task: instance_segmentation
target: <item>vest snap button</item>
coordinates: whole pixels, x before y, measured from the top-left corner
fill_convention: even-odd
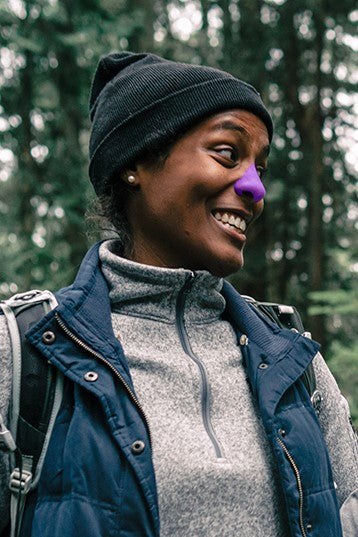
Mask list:
[[[98,374],[96,372],[92,371],[85,372],[84,379],[89,382],[93,382],[97,380],[98,378]]]
[[[306,529],[309,531],[313,530],[312,529],[312,523],[311,525],[310,523],[306,525]]]
[[[248,339],[247,335],[243,334],[242,334],[239,341],[240,345],[248,345]]]
[[[143,452],[145,447],[145,443],[144,442],[140,440],[136,440],[131,446],[131,450],[133,454],[137,455],[142,453]]]
[[[258,367],[261,369],[266,369],[268,368],[268,364],[264,363],[260,363]]]
[[[286,432],[285,430],[280,428],[279,431],[278,431],[281,436],[284,437],[286,436]]]
[[[56,339],[56,338],[55,334],[51,331],[47,331],[42,334],[42,340],[45,344],[49,345],[53,343]]]

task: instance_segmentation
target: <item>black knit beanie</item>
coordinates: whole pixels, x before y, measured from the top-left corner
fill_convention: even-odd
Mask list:
[[[90,99],[90,111],[92,123],[92,129],[90,141],[90,160],[89,175],[97,195],[103,194],[117,173],[139,160],[142,155],[179,135],[205,118],[226,109],[241,108],[252,112],[262,120],[267,128],[270,141],[272,137],[272,121],[257,91],[250,85],[225,72],[209,67],[173,62],[152,54],[123,52],[108,55],[100,60],[94,77]]]

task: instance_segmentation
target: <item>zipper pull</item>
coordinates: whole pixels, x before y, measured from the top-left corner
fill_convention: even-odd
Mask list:
[[[191,286],[193,281],[194,281],[196,274],[194,271],[189,271],[189,273],[188,277],[186,277],[182,290],[184,295],[186,294]]]

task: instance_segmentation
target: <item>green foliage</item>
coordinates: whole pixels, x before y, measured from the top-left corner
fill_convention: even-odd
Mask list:
[[[329,366],[339,385],[342,391],[343,395],[347,398],[350,408],[353,423],[356,429],[358,429],[358,359],[358,339],[350,345],[345,345],[338,341],[332,342],[327,357]]]
[[[311,293],[311,299],[317,304],[311,306],[309,310],[312,315],[320,314],[324,313],[330,315],[333,313],[336,315],[355,314],[358,310],[358,285],[356,288],[348,292],[342,289],[329,291],[319,291]]]

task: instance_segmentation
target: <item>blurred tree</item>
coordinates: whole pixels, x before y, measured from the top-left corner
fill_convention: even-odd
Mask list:
[[[94,67],[99,57],[110,50],[126,47],[130,36],[141,36],[142,41],[137,39],[137,45],[153,43],[153,27],[143,31],[142,24],[148,24],[152,10],[142,9],[146,2],[136,2],[136,19],[133,20],[129,7],[123,2],[84,0],[73,2],[69,0],[47,1],[21,0],[17,2],[1,2],[0,10],[1,21],[0,44],[2,48],[1,111],[3,138],[0,146],[13,156],[13,173],[3,170],[0,208],[2,259],[1,268],[2,296],[17,288],[26,289],[33,286],[58,287],[71,281],[88,246],[85,230],[84,215],[91,191],[87,178],[88,108],[88,95]]]
[[[332,340],[327,352],[326,358],[329,362],[330,368],[341,388],[349,403],[353,421],[356,427],[358,427],[358,366],[357,362],[358,350],[357,325],[358,297],[358,284],[357,279],[351,279],[346,289],[340,289],[325,291],[319,291],[311,293],[312,306],[310,308],[310,314],[325,314],[329,320],[329,331],[336,336]]]

